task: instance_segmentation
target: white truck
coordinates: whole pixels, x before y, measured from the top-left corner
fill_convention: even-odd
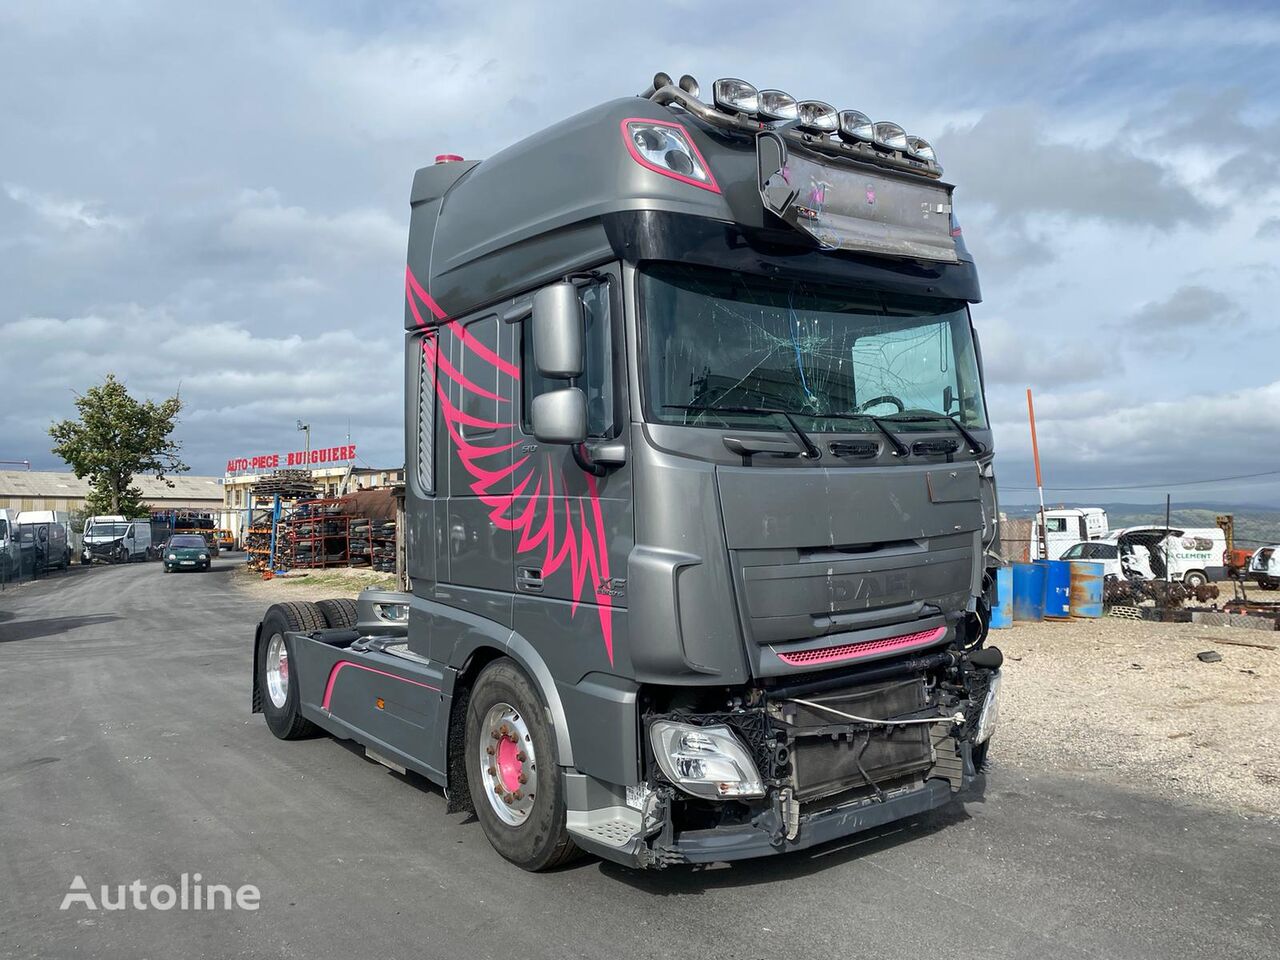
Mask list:
[[[90,564],[96,561],[119,563],[154,559],[158,554],[152,539],[151,518],[126,519],[118,516],[100,516],[89,518],[85,523],[81,559],[83,564]]]
[[[1099,507],[1061,508],[1044,510],[1045,543],[1047,547],[1047,554],[1041,551],[1040,513],[1033,518],[1031,544],[1029,554],[1030,559],[1046,558],[1052,560],[1061,559],[1064,552],[1072,546],[1082,541],[1100,540],[1108,535],[1108,519],[1105,509]]]

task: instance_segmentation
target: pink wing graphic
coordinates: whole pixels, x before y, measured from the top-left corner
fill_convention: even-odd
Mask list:
[[[550,454],[520,456],[508,465],[488,465],[496,455],[515,449],[520,443],[482,445],[463,437],[460,426],[506,430],[516,423],[485,420],[462,411],[449,401],[444,381],[450,380],[466,392],[507,404],[507,399],[471,381],[448,360],[447,352],[440,349],[441,337],[454,336],[464,349],[512,381],[519,382],[520,368],[499,357],[443,311],[406,267],[406,299],[417,326],[424,331],[423,348],[427,375],[432,379],[445,428],[452,439],[455,452],[470,478],[470,490],[489,507],[489,520],[499,528],[514,533],[516,555],[541,551],[541,570],[546,578],[568,563],[573,587],[571,615],[576,615],[579,602],[594,594],[608,660],[613,665],[612,597],[595,591],[595,584],[610,579],[607,545],[595,476],[586,473],[588,500],[566,496],[563,476],[558,483]],[[513,487],[510,494],[489,492],[509,476]],[[432,315],[433,322],[423,317],[423,307]],[[527,496],[521,507],[516,502]]]

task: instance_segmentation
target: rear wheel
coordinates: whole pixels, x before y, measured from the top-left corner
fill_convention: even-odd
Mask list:
[[[474,809],[488,840],[500,855],[526,870],[539,871],[566,863],[578,853],[566,827],[566,809],[555,741],[539,697],[530,681],[512,660],[501,659],[484,668],[469,698],[466,723],[466,757],[468,785]]]
[[[329,627],[335,629],[347,629],[357,627],[357,609],[354,601],[346,598],[319,600],[316,605],[322,617]]]
[[[323,620],[314,604],[303,602],[292,602],[272,605],[263,618],[259,652],[258,673],[263,711],[268,727],[277,738],[288,740],[299,739],[315,734],[316,727],[300,714],[298,683],[295,671],[291,669],[288,647],[284,637],[285,632],[309,633],[324,628]]]

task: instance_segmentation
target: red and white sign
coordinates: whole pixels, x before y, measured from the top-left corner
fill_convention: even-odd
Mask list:
[[[228,459],[226,469],[227,474],[259,470],[271,470],[281,468],[302,468],[333,464],[346,463],[355,459],[357,447],[353,444],[339,446],[281,453],[276,453]]]

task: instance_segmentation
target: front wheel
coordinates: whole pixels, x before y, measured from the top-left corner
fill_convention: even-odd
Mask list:
[[[1201,587],[1208,583],[1208,579],[1205,573],[1198,571],[1189,571],[1184,575],[1183,582],[1186,586],[1193,589]]]
[[[564,789],[559,769],[556,745],[539,696],[528,678],[512,660],[501,659],[486,667],[475,684],[467,708],[465,747],[468,785],[474,809],[488,840],[501,856],[528,871],[540,871],[560,865],[573,858],[578,851],[567,831]]]

